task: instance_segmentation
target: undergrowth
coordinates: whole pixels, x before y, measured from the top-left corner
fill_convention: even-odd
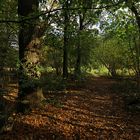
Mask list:
[[[116,94],[121,94],[124,101],[125,108],[128,112],[135,113],[140,112],[140,92],[137,85],[135,81],[131,79],[121,79],[120,81],[114,84],[113,84],[112,88],[113,92],[118,93]]]

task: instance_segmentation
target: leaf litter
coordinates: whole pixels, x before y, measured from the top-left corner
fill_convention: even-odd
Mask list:
[[[17,114],[14,121],[12,130],[7,132],[0,135],[0,140],[140,140],[140,113],[134,114],[127,111],[124,106],[124,102],[122,96],[113,92],[110,88],[114,82],[119,82],[112,79],[101,77],[96,78],[92,77],[87,80],[82,87],[82,88],[73,83],[71,87],[67,87],[66,92],[49,92],[45,93],[47,101],[43,108],[39,108],[33,109],[30,113],[25,115]]]

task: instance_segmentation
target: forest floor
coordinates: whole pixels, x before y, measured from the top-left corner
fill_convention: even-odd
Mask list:
[[[37,109],[32,110],[29,114],[23,115],[17,115],[14,122],[12,131],[0,135],[0,140],[140,140],[140,112],[131,112],[126,109],[125,105],[125,101],[123,95],[116,92],[112,90],[112,86],[120,82],[120,81],[115,80],[104,77],[91,77],[79,84],[69,81],[70,85],[67,89],[63,91],[47,92],[46,97],[47,101],[43,108]]]

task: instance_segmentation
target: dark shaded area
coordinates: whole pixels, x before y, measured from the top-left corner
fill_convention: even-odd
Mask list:
[[[124,77],[121,78],[117,80],[119,82],[114,83],[111,88],[112,92],[113,92],[120,95],[120,97],[121,95],[124,101],[126,110],[132,113],[139,113],[140,111],[140,91],[138,86],[137,88],[137,84],[135,79],[133,78],[122,78]]]
[[[9,127],[11,127],[12,126],[7,126],[9,122],[10,124],[12,120],[9,120],[9,119],[13,114],[14,111],[15,113],[15,103],[9,99],[14,98],[16,97],[11,97],[13,96],[8,94],[11,93],[14,87],[15,88],[15,86],[12,86],[16,84],[14,83],[17,83],[17,72],[14,70],[3,70],[1,71],[0,72],[0,133],[4,133],[8,129],[10,129],[8,128],[13,129]],[[17,88],[17,85],[16,87]]]

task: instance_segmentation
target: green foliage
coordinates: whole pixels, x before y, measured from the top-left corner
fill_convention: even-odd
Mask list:
[[[136,74],[137,72],[136,76],[139,72],[139,65],[140,60],[139,53],[139,33],[139,29],[136,22],[136,17],[132,14],[130,13],[132,12],[125,4],[125,6],[120,9],[119,9],[114,13],[110,12],[106,18],[106,20],[102,23],[104,23],[103,30],[105,34],[104,35],[106,40],[112,39],[112,37],[116,39],[119,42],[120,46],[124,46],[122,47],[126,49],[126,51],[124,54],[123,66],[125,68],[132,71],[133,70]]]
[[[113,71],[116,75],[116,70],[119,69],[123,68],[125,61],[125,55],[127,52],[126,48],[124,48],[123,44],[122,44],[115,39],[111,39],[109,40],[108,40],[101,42],[100,46],[95,48],[94,50],[94,54],[96,59],[100,64],[105,66],[109,71],[112,75],[113,76],[116,76],[114,75],[113,75]]]
[[[81,43],[80,47],[81,61],[81,69],[83,72],[89,69],[92,69],[93,65],[93,60],[94,62],[93,57],[94,57],[93,54],[93,50],[96,45],[97,42],[96,39],[94,31],[96,30],[91,30],[93,31],[81,31],[80,37]],[[71,38],[71,42],[69,50],[69,66],[70,68],[74,68],[75,66],[77,55],[77,46],[79,41],[78,36],[73,36],[75,37]]]
[[[63,43],[62,45],[62,40],[61,36],[50,33],[51,34],[47,33],[49,34],[46,34],[45,41],[45,45],[43,49],[42,50],[42,56],[41,61],[43,66],[47,68],[47,67],[51,67],[55,69],[56,70],[56,74],[58,75],[61,74],[62,68],[62,47]]]
[[[2,68],[6,67],[13,68],[17,68],[18,58],[18,53],[16,49],[12,48],[12,47],[7,45],[7,44],[8,43],[3,41],[3,46],[1,43],[0,47],[0,51],[1,49],[0,54],[0,67]]]
[[[95,69],[95,68],[88,72],[95,76],[108,76],[108,70],[105,66],[99,65],[97,69]]]
[[[13,48],[11,44],[16,37],[15,36],[17,33],[17,25],[10,23],[1,23],[0,30],[0,48],[0,65],[3,69],[5,67],[12,68],[16,68],[16,66],[18,59],[18,52],[17,50]],[[0,3],[0,20],[10,20],[17,19],[17,1],[13,0],[4,0],[6,1],[1,0]]]
[[[24,88],[22,89],[27,88],[36,89],[36,87],[40,85],[40,80],[38,79],[39,80],[35,79],[24,78],[26,77],[22,78],[21,79],[21,80],[23,84],[22,83],[21,88]]]
[[[67,86],[67,82],[61,77],[57,77],[53,74],[49,73],[47,74],[44,76],[43,76],[41,80],[43,87],[44,92],[51,91],[56,91],[65,90]]]
[[[126,79],[128,78],[124,79],[117,79],[121,81],[120,82],[116,84],[116,83],[113,84],[112,89],[113,91],[117,93],[122,93],[120,94],[127,96],[125,95],[129,96],[128,95],[130,96],[131,94],[131,96],[135,94],[133,93],[138,93],[138,90],[137,85],[135,81],[131,79]]]

